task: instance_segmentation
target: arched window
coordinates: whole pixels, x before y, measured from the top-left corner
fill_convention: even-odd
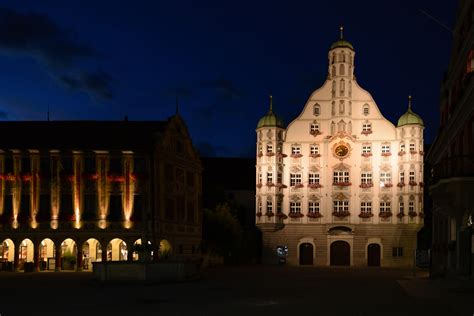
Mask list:
[[[343,95],[344,95],[345,89],[345,84],[344,79],[341,79],[340,84],[340,94]]]
[[[339,107],[339,112],[340,114],[344,114],[345,110],[345,105],[344,100],[340,100]]]
[[[313,112],[313,113],[315,116],[319,116],[321,112],[319,111],[321,111],[320,106],[321,105],[318,104],[314,105]]]
[[[338,132],[344,132],[346,129],[346,123],[342,120],[338,122]]]
[[[339,68],[340,68],[340,72],[339,70],[341,76],[344,76],[345,75],[345,71],[344,64],[341,64]]]

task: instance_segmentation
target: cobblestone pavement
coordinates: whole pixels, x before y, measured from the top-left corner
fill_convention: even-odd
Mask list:
[[[426,273],[420,272],[414,278],[412,271],[406,270],[375,268],[329,268],[266,266],[248,267],[220,267],[203,270],[201,278],[195,281],[169,284],[97,284],[90,273],[0,273],[0,316],[21,315],[205,315],[307,315],[465,315],[471,316],[474,312],[474,291],[470,288],[427,279]]]

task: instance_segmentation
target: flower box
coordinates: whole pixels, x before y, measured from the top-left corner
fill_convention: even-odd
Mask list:
[[[393,216],[391,215],[393,215],[391,211],[383,211],[385,212],[380,212],[379,215],[380,218],[388,218]]]
[[[265,215],[268,217],[273,217],[275,214],[271,211],[268,212],[267,211]]]
[[[277,152],[276,155],[278,157],[283,157],[281,158],[287,157],[287,155],[280,152]]]
[[[322,185],[318,183],[311,183],[307,185],[309,186],[308,187],[312,189],[317,189],[322,187]]]
[[[272,182],[267,182],[266,185],[268,187],[272,187],[276,185]]]
[[[370,152],[366,153],[362,153],[361,156],[363,157],[367,157],[365,158],[370,157],[372,156],[372,153]]]
[[[333,185],[336,186],[350,186],[353,184],[350,182],[334,182]]]
[[[350,216],[350,212],[348,211],[333,211],[332,214],[333,216],[340,217],[345,217]]]
[[[266,156],[273,156],[276,154],[272,152],[268,152],[267,151]]]
[[[257,212],[256,215],[257,217],[261,217],[262,216],[262,212]]]
[[[424,151],[419,151],[420,156],[421,155],[424,155]]]
[[[320,135],[323,133],[318,130],[311,130],[310,133],[311,135],[316,136]]]
[[[406,185],[405,184],[404,182],[399,182],[397,185],[397,187],[401,188]]]
[[[409,185],[411,186],[415,186],[419,184],[415,181],[409,181]]]
[[[304,216],[302,213],[294,213],[290,212],[288,216],[291,218],[300,218]]]
[[[404,151],[400,151],[399,153],[398,151],[398,156],[402,156],[406,154],[406,152]]]
[[[391,153],[389,152],[383,152],[382,151],[381,156],[386,157],[391,156]]]
[[[301,188],[305,186],[301,183],[298,183],[293,186],[296,188]]]
[[[277,216],[281,219],[286,219],[289,217],[285,214],[280,212],[276,214],[278,215]]]
[[[373,183],[362,183],[358,186],[361,188],[368,188],[373,187]]]
[[[361,134],[366,135],[368,135],[372,133],[372,130],[365,130],[361,132]]]
[[[256,186],[257,188],[261,188],[262,187],[262,183],[257,183]]]
[[[319,154],[310,154],[309,157],[312,158],[318,158],[322,156]]]
[[[307,215],[307,217],[312,218],[320,218],[323,216],[319,213],[321,212],[308,212]]]
[[[373,217],[373,213],[371,212],[361,212],[358,216],[361,218],[368,218]]]
[[[398,213],[396,216],[399,218],[401,218],[405,216],[405,214],[403,213]]]
[[[287,188],[287,186],[281,183],[276,183],[275,186],[279,188]]]
[[[419,214],[415,213],[417,212],[412,211],[408,212],[408,215],[411,217],[415,217]]]
[[[414,155],[417,154],[417,151],[413,150],[410,150],[410,154]]]
[[[301,158],[303,155],[299,153],[297,154],[291,154],[290,156],[293,158]]]
[[[393,184],[391,183],[384,183],[384,187],[393,187]]]
[[[422,182],[420,182],[419,185],[420,187],[424,187],[424,183]]]

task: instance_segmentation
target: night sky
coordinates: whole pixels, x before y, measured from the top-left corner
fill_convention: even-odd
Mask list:
[[[46,120],[49,105],[51,120],[120,120],[127,114],[130,120],[164,120],[175,112],[175,98],[179,94],[179,111],[187,123],[194,143],[202,155],[253,157],[255,153],[255,129],[258,119],[268,111],[268,95],[272,93],[275,111],[288,123],[299,114],[311,92],[322,85],[327,75],[327,53],[330,46],[339,37],[339,25],[344,24],[345,36],[356,49],[355,72],[359,84],[371,93],[385,117],[394,123],[406,110],[408,93],[413,94],[413,110],[424,118],[426,144],[433,140],[438,127],[438,100],[440,83],[448,64],[453,35],[432,18],[452,28],[457,6],[456,0],[353,1],[220,1],[216,2],[198,1],[11,1],[0,1],[0,120]]]

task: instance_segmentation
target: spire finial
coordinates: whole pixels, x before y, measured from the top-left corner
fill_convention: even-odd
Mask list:
[[[269,102],[270,100],[269,105],[269,112],[272,112],[273,110],[272,100],[272,96],[270,93],[269,98]]]
[[[408,109],[411,110],[411,106],[412,98],[411,94],[409,95],[408,96]]]
[[[340,27],[340,39],[343,40],[343,34],[344,28],[342,24]]]

